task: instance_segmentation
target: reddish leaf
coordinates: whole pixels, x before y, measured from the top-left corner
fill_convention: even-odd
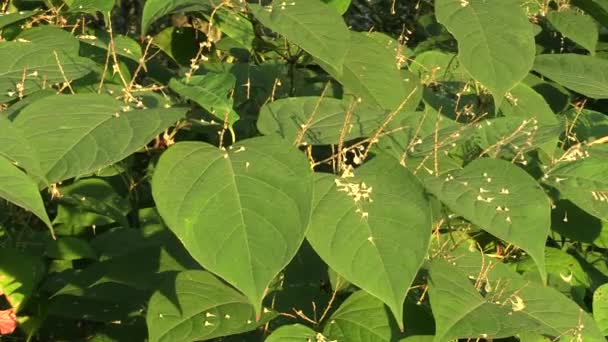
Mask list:
[[[5,335],[10,334],[15,330],[17,326],[17,322],[16,317],[13,311],[13,309],[9,309],[7,310],[0,310],[0,335]]]

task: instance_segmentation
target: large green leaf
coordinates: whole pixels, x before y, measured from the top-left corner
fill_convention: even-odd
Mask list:
[[[595,321],[600,329],[604,335],[608,335],[608,284],[604,284],[595,290],[593,297],[593,314]]]
[[[19,98],[18,84],[23,83],[22,95],[25,95],[56,83],[79,78],[91,72],[95,65],[91,60],[74,55],[71,51],[66,52],[61,45],[53,46],[49,43],[18,41],[0,42],[0,60],[4,61],[0,65],[0,102],[5,102]],[[22,81],[25,72],[24,83]],[[57,59],[61,65],[60,69]]]
[[[547,18],[552,25],[563,35],[589,51],[592,55],[595,54],[598,37],[598,28],[596,22],[591,17],[584,14],[580,14],[573,10],[567,9],[569,10],[557,11],[552,11],[547,14]]]
[[[561,197],[569,200],[590,214],[595,216],[603,220],[608,220],[608,179],[606,176],[608,173],[608,164],[604,158],[596,157],[587,158],[564,163],[551,170],[544,178],[544,182],[555,187],[559,190]]]
[[[80,175],[93,172],[119,161],[143,147],[158,134],[184,116],[186,109],[155,109],[133,110],[123,107],[122,103],[106,95],[90,94],[80,94],[71,96],[63,95],[45,97],[24,108],[13,120],[14,127],[21,131],[38,155],[42,170],[48,182],[52,183]]]
[[[434,260],[430,266],[429,289],[429,296],[437,327],[435,342],[441,342],[457,338],[498,338],[512,336],[522,332],[532,332],[568,340],[591,341],[605,341],[590,316],[574,303],[554,289],[523,278],[506,266],[486,257],[483,259],[475,248],[468,250],[461,248],[447,258],[447,262],[443,260]]]
[[[264,342],[296,342],[311,341],[315,340],[318,333],[313,330],[305,325],[297,324],[290,325],[285,325],[280,327],[271,334]]]
[[[236,79],[231,73],[209,73],[202,76],[192,76],[189,81],[183,80],[172,79],[169,84],[172,89],[183,97],[194,101],[222,121],[223,121],[226,114],[231,125],[240,118],[233,108],[233,100],[229,97],[229,93],[234,89]]]
[[[591,56],[576,54],[544,54],[536,57],[534,64],[534,70],[569,89],[591,98],[600,99],[608,98],[608,60]]]
[[[270,312],[265,313],[261,321],[256,322],[254,307],[249,303],[247,298],[215,277],[211,273],[203,271],[183,271],[178,274],[175,280],[170,279],[161,290],[153,294],[148,305],[147,320],[150,341],[185,342],[211,339],[217,337],[241,333],[252,330],[273,316]]]
[[[312,119],[306,128],[302,141],[311,144],[335,144],[339,142],[346,115],[351,104],[347,101],[333,98],[305,97],[293,97],[278,100],[264,105],[260,111],[257,127],[262,134],[278,134],[288,140],[294,141],[299,135],[310,118]],[[361,105],[355,106],[344,136],[345,141],[371,134],[378,128],[387,113],[381,109]]]
[[[542,279],[546,280],[544,253],[546,238],[550,228],[551,221],[550,202],[540,186],[530,175],[520,168],[506,161],[486,158],[474,160],[462,170],[453,172],[445,177],[429,178],[425,180],[425,185],[429,191],[456,213],[497,237],[514,244],[527,252],[534,260],[539,270]]]
[[[411,95],[404,109],[415,109],[420,99],[421,89],[416,90],[417,82],[415,75],[404,70],[397,70],[396,53],[388,49],[365,33],[350,31],[350,46],[347,53],[348,57],[344,62],[341,72],[319,59],[320,64],[345,87],[345,91],[363,99],[363,103],[372,106],[377,106],[389,110],[396,110],[399,105]]]
[[[324,329],[324,334],[331,340],[339,341],[360,342],[370,341],[379,342],[385,341],[387,342],[394,341],[396,336],[400,333],[393,318],[389,315],[383,302],[363,291],[358,291],[353,294],[333,313]]]
[[[31,298],[38,283],[44,277],[45,267],[43,261],[39,258],[33,256],[22,251],[12,248],[4,247],[0,249],[0,293],[5,295],[12,307],[19,310],[26,301]]]
[[[147,0],[145,3],[141,20],[141,30],[142,34],[147,34],[151,24],[155,21],[166,15],[180,12],[211,11],[213,8],[221,3],[220,1],[210,0]]]
[[[15,166],[7,159],[0,155],[0,198],[3,198],[21,207],[30,211],[44,222],[48,227],[52,229],[51,221],[48,217],[41,197],[36,184],[33,179],[29,177]]]
[[[260,313],[262,300],[270,282],[288,263],[296,253],[304,237],[305,230],[309,222],[312,198],[312,177],[306,158],[287,142],[277,137],[261,137],[246,140],[225,152],[209,144],[194,142],[185,142],[177,144],[161,156],[152,181],[153,195],[161,215],[172,231],[178,236],[192,256],[208,270],[217,274],[244,293]]]
[[[469,72],[473,78],[482,83],[492,94],[498,106],[501,102],[503,95],[526,76],[533,64],[535,53],[535,45],[532,27],[525,12],[515,0],[490,1],[484,0],[436,0],[435,7],[437,20],[444,25],[457,38],[461,66]]]
[[[356,178],[337,178],[332,175],[318,176],[315,185],[315,204],[311,224],[307,234],[307,239],[325,262],[334,270],[346,279],[386,303],[399,322],[403,321],[403,305],[409,287],[413,281],[427,252],[431,230],[431,214],[429,202],[420,183],[411,172],[399,165],[398,161],[392,158],[378,156],[355,171]]]
[[[250,10],[261,23],[276,32],[284,36],[290,41],[296,44],[313,56],[336,70],[338,74],[342,74],[342,65],[345,61],[349,44],[349,32],[341,16],[328,5],[318,0],[299,0],[290,2],[283,2],[275,1],[269,5],[265,6],[254,4],[249,4]]]

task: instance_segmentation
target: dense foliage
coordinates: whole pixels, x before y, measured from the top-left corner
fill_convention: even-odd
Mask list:
[[[608,0],[425,0],[413,1],[279,0],[269,3],[223,0],[158,0],[136,1],[94,0],[0,0],[0,225],[0,341],[314,341],[318,342],[435,341],[605,341],[608,327],[608,115]]]

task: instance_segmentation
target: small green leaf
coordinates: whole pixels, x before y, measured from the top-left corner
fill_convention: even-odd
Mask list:
[[[287,142],[277,137],[261,137],[246,140],[233,146],[226,152],[211,145],[198,142],[186,142],[178,143],[161,156],[152,181],[152,192],[160,214],[171,230],[178,236],[192,256],[208,270],[219,275],[246,295],[259,313],[262,300],[272,279],[286,266],[296,253],[304,237],[305,230],[308,225],[312,198],[312,176],[305,156]]]
[[[551,223],[551,209],[549,199],[535,179],[520,168],[506,161],[486,158],[474,160],[463,169],[449,174],[445,177],[425,178],[425,185],[429,191],[456,213],[497,237],[514,244],[527,252],[534,260],[544,281],[546,277],[544,256],[545,244]]]
[[[31,298],[38,283],[44,277],[45,267],[42,260],[17,249],[4,247],[0,249],[0,292],[6,296],[11,306],[19,310],[28,299]]]
[[[500,108],[504,116],[513,117],[518,117],[526,119],[534,119],[542,126],[556,126],[561,125],[559,121],[543,97],[532,88],[523,83],[519,83],[507,93],[506,100]],[[552,155],[559,139],[559,135],[555,134],[552,139],[541,145],[541,147],[546,154]]]
[[[37,11],[19,11],[19,12],[4,14],[0,15],[0,29],[12,24],[31,17],[40,12]]]
[[[589,51],[593,55],[595,52],[599,33],[596,22],[589,16],[584,14],[580,14],[573,10],[568,9],[561,11],[551,11],[546,16],[550,23],[565,37],[573,41]]]
[[[162,17],[169,14],[181,12],[191,12],[202,11],[207,12],[213,10],[213,8],[221,3],[220,1],[215,2],[215,0],[149,0],[145,2],[141,20],[141,30],[142,34],[147,34],[151,24]]]
[[[317,176],[315,187],[315,204],[311,224],[307,234],[307,239],[325,262],[347,280],[386,303],[398,321],[403,322],[403,306],[409,287],[412,283],[426,255],[431,232],[431,213],[429,201],[425,196],[422,186],[412,173],[400,165],[396,159],[378,156],[356,170],[356,178],[337,178],[332,175]]]
[[[240,118],[233,108],[233,102],[230,97],[230,93],[235,86],[235,77],[229,73],[209,73],[202,76],[192,76],[189,81],[185,79],[182,80],[172,79],[169,84],[171,88],[180,95],[195,102],[215,116],[222,122],[227,114],[229,124],[231,125]]]
[[[318,0],[300,0],[280,2],[277,0],[266,6],[254,4],[249,4],[251,13],[265,26],[284,36],[290,41],[298,45],[311,55],[334,69],[338,74],[342,74],[342,66],[345,61],[350,40],[348,30],[341,16],[328,5]]]
[[[0,198],[3,198],[31,212],[38,217],[52,230],[52,226],[36,184],[33,179],[29,177],[15,166],[8,160],[0,155]]]
[[[546,54],[537,56],[534,63],[534,70],[569,89],[595,99],[603,99],[608,98],[608,60],[591,56],[576,54],[567,54]]]
[[[608,164],[603,158],[595,157],[590,157],[560,164],[545,175],[544,182],[554,187],[559,190],[561,197],[569,200],[590,214],[595,216],[603,220],[608,220],[608,179],[606,176],[608,172]]]
[[[70,7],[70,12],[85,13],[96,15],[99,11],[103,16],[108,24],[110,13],[115,5],[115,0],[74,0]]]
[[[247,298],[218,279],[208,272],[202,271],[185,271],[179,273],[176,278],[166,283],[162,290],[154,293],[149,302],[146,319],[148,327],[150,341],[185,342],[200,340],[206,340],[253,330],[274,316],[271,312],[265,312],[261,320],[256,322],[255,311]]]
[[[89,243],[82,239],[71,237],[63,237],[56,240],[49,241],[46,247],[45,255],[55,259],[67,260],[90,259],[97,260],[97,255]]]
[[[326,324],[323,332],[330,340],[356,342],[374,341],[380,342],[384,341],[389,342],[395,340],[395,336],[399,335],[399,330],[392,316],[389,315],[383,302],[372,296],[364,291],[358,291],[349,296],[347,300],[333,313]]]
[[[608,335],[608,284],[604,284],[595,290],[593,297],[593,313],[594,319],[598,326],[601,330],[604,335]]]
[[[142,52],[140,44],[136,41],[126,36],[115,34],[113,36],[116,53],[119,56],[125,57],[137,63],[139,63],[142,56]],[[107,51],[109,49],[110,39],[110,35],[104,31],[98,30],[90,34],[81,35],[77,36],[78,40],[83,43],[103,49]]]
[[[36,101],[22,110],[13,121],[14,127],[21,131],[23,135],[38,154],[43,172],[50,183],[58,182],[72,177],[93,172],[119,161],[143,147],[158,134],[184,116],[185,109],[160,109],[127,110],[122,103],[107,95],[89,94],[79,94],[77,95],[62,95],[46,97]]]
[[[280,327],[271,334],[264,342],[298,342],[311,341],[315,340],[318,333],[306,326],[301,324],[294,324],[290,325],[284,325]]]
[[[213,23],[225,34],[240,44],[249,51],[253,49],[253,43],[255,36],[253,25],[247,17],[238,12],[229,10],[225,8],[221,8],[216,11],[213,17]]]
[[[98,178],[88,178],[79,180],[69,185],[60,187],[61,198],[57,198],[58,202],[57,214],[53,221],[54,224],[62,224],[73,228],[90,227],[94,230],[98,227],[115,222],[128,229],[129,225],[126,215],[130,210],[129,202],[124,198],[117,194],[115,189],[105,180]]]
[[[455,37],[458,42],[459,58],[462,67],[468,71],[472,77],[484,85],[492,94],[498,108],[505,93],[513,87],[527,75],[533,64],[535,53],[535,43],[532,27],[525,12],[515,0],[490,1],[484,0],[436,0],[435,7],[437,20],[447,28]]]
[[[350,120],[345,132],[344,139],[346,141],[373,133],[387,115],[385,111],[380,109],[356,104],[343,100],[332,98],[308,97],[292,97],[274,101],[265,105],[261,108],[257,125],[258,130],[264,135],[277,134],[288,140],[294,141],[301,133],[305,124],[311,119],[301,140],[310,144],[320,145],[327,144],[338,144],[348,110],[352,111]],[[352,104],[354,109],[348,109]]]
[[[387,110],[396,110],[407,98],[408,100],[402,110],[414,110],[420,101],[421,91],[418,87],[418,83],[415,75],[405,70],[399,70],[397,66],[396,53],[387,49],[377,41],[370,37],[367,33],[350,31],[350,46],[347,53],[348,57],[344,62],[342,69],[337,70],[332,66],[317,58],[322,67],[345,87],[345,91],[363,99],[363,103],[369,106],[378,106]]]

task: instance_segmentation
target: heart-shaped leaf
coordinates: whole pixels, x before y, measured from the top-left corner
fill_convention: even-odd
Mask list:
[[[305,156],[287,142],[277,137],[261,137],[246,140],[224,151],[206,143],[190,142],[178,143],[161,156],[152,181],[153,195],[160,214],[173,232],[178,236],[192,256],[208,270],[220,276],[244,293],[259,311],[269,283],[288,263],[298,250],[309,222],[312,197],[312,176]]]
[[[149,303],[146,320],[148,325],[150,341],[185,342],[203,340],[250,331],[269,320],[275,315],[268,311],[260,321],[256,321],[254,308],[249,302],[247,298],[215,277],[207,271],[181,271],[175,279],[171,279],[158,291],[153,294]]]
[[[307,239],[320,256],[330,267],[349,281],[386,303],[399,323],[403,321],[403,305],[409,287],[413,281],[426,255],[431,232],[431,212],[429,202],[420,183],[412,173],[400,165],[396,159],[384,156],[379,156],[357,169],[355,178],[337,178],[332,175],[318,176],[315,183],[315,205]]]

